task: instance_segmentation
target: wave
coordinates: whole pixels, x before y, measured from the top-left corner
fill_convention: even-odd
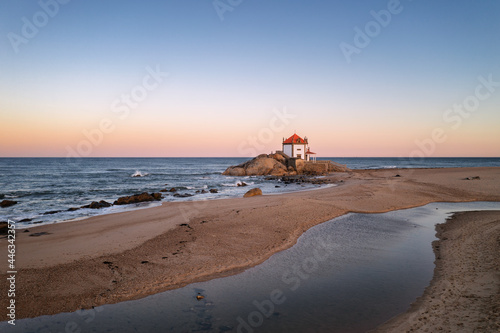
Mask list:
[[[131,175],[131,177],[144,177],[150,174],[148,173],[142,173],[141,171],[137,170],[136,170],[134,174]]]
[[[238,181],[234,183],[222,183],[221,186],[226,187],[238,187],[238,184],[241,184],[241,181]],[[256,183],[252,182],[244,182],[248,185],[253,185]]]

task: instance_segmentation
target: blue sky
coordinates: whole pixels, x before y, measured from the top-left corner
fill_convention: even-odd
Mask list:
[[[443,119],[444,111],[474,94],[480,76],[500,82],[500,2],[400,0],[399,5],[393,1],[232,1],[220,0],[228,9],[221,20],[212,1],[70,1],[65,4],[48,1],[4,1],[0,6],[0,109],[2,121],[0,156],[66,156],[70,147],[76,148],[84,141],[90,141],[83,132],[97,130],[102,119],[110,119],[115,126],[87,149],[81,156],[240,156],[250,137],[256,137],[268,126],[276,109],[286,109],[297,117],[273,132],[273,139],[262,142],[264,152],[279,149],[282,137],[296,133],[310,137],[311,146],[322,156],[408,156],[439,127],[447,132],[447,138],[425,156],[498,156],[500,144],[500,86],[455,128]],[[170,75],[124,119],[117,118],[110,106],[117,98],[141,83],[149,68],[159,67]],[[339,46],[343,43],[355,46],[355,27],[362,31],[375,20],[371,12],[387,11],[391,5],[398,9],[385,26],[380,26],[367,46],[347,60]],[[23,17],[32,24],[44,16],[41,3],[59,7],[57,13],[40,26],[37,34],[14,48],[10,39],[14,34],[23,37]]]

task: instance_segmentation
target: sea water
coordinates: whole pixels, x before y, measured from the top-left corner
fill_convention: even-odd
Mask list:
[[[164,292],[137,300],[102,306],[87,310],[29,319],[16,320],[16,327],[9,327],[6,322],[0,323],[0,329],[9,328],[8,332],[66,332],[69,326],[71,332],[256,332],[364,332],[373,329],[392,317],[405,312],[422,293],[432,278],[435,258],[431,244],[435,237],[435,224],[445,222],[452,212],[476,210],[500,210],[500,202],[473,202],[469,203],[434,203],[421,207],[378,214],[348,214],[316,226],[306,231],[290,249],[277,253],[261,264],[236,275],[189,285],[183,288]],[[203,299],[197,301],[197,294],[204,295]]]
[[[284,184],[279,181],[270,181],[261,176],[234,177],[220,175],[227,167],[245,162],[250,158],[14,158],[0,158],[0,200],[7,199],[17,201],[16,205],[6,208],[0,208],[0,221],[15,220],[18,228],[25,228],[33,225],[53,223],[127,210],[149,207],[161,204],[160,202],[144,203],[135,205],[117,206],[101,209],[82,209],[74,211],[67,211],[73,207],[79,207],[95,201],[104,200],[111,203],[120,197],[145,192],[154,192],[175,187],[179,194],[190,194],[194,196],[185,198],[175,197],[169,193],[164,193],[163,201],[208,200],[235,197],[240,197],[251,187],[260,187],[265,194],[317,188],[316,184]],[[353,169],[404,168],[416,167],[423,168],[492,166],[500,166],[500,158],[426,158],[418,159],[396,158],[319,158],[330,159]],[[216,189],[219,193],[196,193],[196,191]],[[238,187],[237,183],[244,181],[249,187]]]

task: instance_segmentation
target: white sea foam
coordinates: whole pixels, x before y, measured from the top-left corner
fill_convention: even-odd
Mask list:
[[[237,181],[234,183],[222,183],[221,185],[225,187],[238,187],[238,183],[239,184],[243,183],[241,181]],[[244,182],[248,185],[253,185],[256,183],[252,182]]]
[[[150,174],[145,172],[144,173],[140,172],[142,171],[136,170],[134,174],[131,175],[131,177],[144,177],[148,175]]]

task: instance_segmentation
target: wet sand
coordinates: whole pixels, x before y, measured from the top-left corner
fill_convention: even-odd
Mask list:
[[[378,328],[378,332],[500,332],[500,211],[483,211],[458,213],[445,223],[437,226],[439,241],[432,242],[436,257],[434,277],[422,296],[412,305],[409,311],[395,318]]]
[[[303,232],[313,226],[349,212],[375,213],[418,206],[437,201],[457,202],[464,201],[500,201],[500,168],[458,168],[447,169],[364,170],[335,174],[328,178],[339,186],[317,190],[267,196],[194,202],[168,202],[160,207],[95,217],[80,221],[35,227],[26,234],[19,229],[16,240],[17,268],[16,295],[17,319],[64,312],[138,298],[195,282],[233,274],[260,263],[275,253],[292,246]],[[8,290],[4,273],[0,278],[0,290]],[[6,239],[0,239],[0,253],[7,253]],[[0,262],[0,272],[7,272],[7,258]],[[28,236],[35,233],[47,233],[38,237]],[[6,299],[2,298],[0,306],[7,306]],[[481,177],[474,180],[465,180],[473,177]]]

